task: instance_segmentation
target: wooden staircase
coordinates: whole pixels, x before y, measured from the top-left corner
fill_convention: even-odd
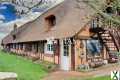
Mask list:
[[[120,36],[118,31],[114,29],[104,29],[104,30],[97,33],[99,38],[101,42],[106,48],[106,49],[109,54],[112,53],[118,52],[120,49]]]

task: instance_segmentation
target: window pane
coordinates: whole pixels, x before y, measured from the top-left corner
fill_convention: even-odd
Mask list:
[[[99,55],[100,55],[101,51],[102,51],[102,47],[99,41],[97,40],[88,40],[87,43],[87,53],[90,55],[94,55],[92,56]]]
[[[68,40],[64,40],[63,45],[64,43],[64,56],[69,56],[69,47]]]
[[[54,47],[52,43],[51,45],[51,51],[55,50],[54,49]]]
[[[47,51],[53,51],[54,49],[54,48],[53,44],[47,44]]]

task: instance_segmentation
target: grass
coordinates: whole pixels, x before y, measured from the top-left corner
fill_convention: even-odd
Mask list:
[[[101,76],[103,77],[99,77],[91,78],[93,77],[85,79],[77,78],[73,78],[69,80],[111,80],[110,77],[111,76]]]
[[[111,76],[102,76],[104,77],[99,77],[86,79],[87,80],[111,80],[110,77]]]
[[[18,74],[18,79],[16,80],[40,80],[47,75],[50,69],[49,68],[49,67],[52,68],[50,67],[54,65],[50,63],[45,62],[47,63],[45,63],[38,64],[32,62],[31,60],[25,59],[25,58],[13,55],[11,55],[8,53],[2,52],[0,49],[0,72],[14,72]],[[87,78],[84,79],[76,77],[75,78],[71,78],[68,80],[110,80],[110,77],[108,76],[103,76],[103,77]],[[46,65],[47,64],[49,65]]]
[[[31,60],[24,59],[24,58],[13,55],[10,55],[4,52],[0,51],[0,72],[14,72],[18,74],[18,79],[16,80],[40,80],[45,76],[46,76],[48,72],[47,71],[44,67],[43,65],[33,63]]]

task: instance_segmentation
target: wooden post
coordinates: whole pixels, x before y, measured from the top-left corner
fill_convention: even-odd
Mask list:
[[[83,63],[84,65],[87,61],[87,40],[83,40],[84,49],[83,47],[84,56],[83,59],[84,57],[83,61]]]

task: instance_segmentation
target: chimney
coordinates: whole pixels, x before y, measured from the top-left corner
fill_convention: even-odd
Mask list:
[[[16,22],[13,27],[13,30],[16,31],[17,27],[17,26]]]

